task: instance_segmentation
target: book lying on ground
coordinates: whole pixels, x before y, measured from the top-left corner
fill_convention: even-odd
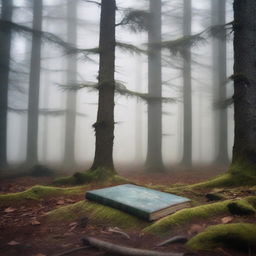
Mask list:
[[[176,211],[190,206],[190,200],[187,198],[168,193],[163,192],[143,187],[130,184],[125,184],[107,188],[88,191],[84,197],[89,200],[127,212],[141,218],[148,220],[155,220],[170,214]]]

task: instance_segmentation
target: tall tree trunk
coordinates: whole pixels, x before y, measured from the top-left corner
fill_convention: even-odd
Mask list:
[[[151,16],[149,29],[148,34],[149,51],[148,60],[148,92],[150,96],[155,97],[162,97],[162,90],[161,57],[161,49],[154,47],[154,44],[161,42],[161,0],[150,0],[150,12]],[[146,163],[146,170],[156,172],[162,171],[164,167],[162,157],[162,105],[161,101],[157,100],[148,100],[148,143]]]
[[[28,120],[27,143],[27,162],[30,164],[34,164],[38,162],[38,119],[39,99],[40,77],[40,73],[41,51],[41,36],[36,33],[33,33],[32,38],[32,47],[30,68],[29,87],[29,91],[28,114]],[[33,29],[36,30],[41,31],[42,27],[42,0],[33,1]]]
[[[226,49],[226,34],[225,30],[218,31],[218,37],[213,39],[213,46],[212,50],[213,58],[213,81],[215,100],[217,102],[223,102],[226,98],[227,95],[226,90],[226,85],[225,83],[227,78],[226,65],[226,60],[227,56]],[[215,121],[216,126],[215,133],[215,139],[216,143],[215,147],[216,153],[216,157],[215,162],[219,164],[226,164],[229,162],[228,151],[228,140],[227,115],[227,108],[217,108]],[[212,25],[222,25],[226,23],[226,0],[212,0]]]
[[[8,95],[9,73],[10,60],[11,42],[11,31],[10,27],[4,27],[4,25],[0,25],[0,79],[1,83],[0,88],[0,166],[5,166],[7,163],[7,124],[8,102]],[[2,8],[1,19],[11,21],[12,17],[12,0],[2,0]]]
[[[96,137],[95,154],[94,161],[91,169],[94,170],[100,167],[110,168],[114,170],[113,157],[114,128],[114,104],[115,82],[114,76],[115,70],[115,27],[116,5],[116,0],[102,0],[101,3],[100,35],[99,45],[100,51],[99,80],[99,94],[98,107],[97,120],[94,125]]]
[[[66,107],[66,118],[65,125],[66,123],[65,132],[64,163],[68,166],[73,166],[75,163],[75,138],[76,116],[76,100],[77,92],[72,90],[67,92]],[[72,0],[74,1],[67,0],[67,16],[68,20],[67,27],[67,41],[72,45],[76,46],[77,42],[77,26],[76,22],[77,16],[77,6],[78,0]],[[67,67],[67,85],[72,84],[71,85],[76,83],[77,75],[77,61],[75,53],[74,55],[68,56]]]
[[[235,130],[235,134],[233,152],[233,163],[241,163],[243,162],[253,164],[254,170],[256,163],[256,84],[256,29],[256,0],[234,0],[234,108]]]
[[[192,166],[192,95],[191,72],[191,50],[189,46],[183,51],[184,57],[183,55],[184,60],[183,67],[183,98],[184,102],[183,106],[183,119],[184,117],[183,126],[183,157],[182,164],[188,166]],[[192,20],[191,7],[192,7],[191,0],[184,0],[183,3],[184,12],[183,15],[183,36],[191,36],[191,24]]]
[[[135,112],[135,159],[136,163],[140,163],[142,160],[142,106],[140,100],[137,100]],[[137,92],[141,92],[142,86],[142,70],[141,59],[138,55],[136,62],[136,90]]]

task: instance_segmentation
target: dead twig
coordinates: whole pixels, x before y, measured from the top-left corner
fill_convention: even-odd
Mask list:
[[[175,236],[173,237],[172,237],[162,242],[157,244],[156,247],[158,247],[173,243],[186,243],[188,241],[187,237],[183,236]]]
[[[109,228],[108,231],[110,232],[119,234],[127,238],[128,239],[130,239],[130,236],[128,234],[121,230],[117,227],[113,228]]]

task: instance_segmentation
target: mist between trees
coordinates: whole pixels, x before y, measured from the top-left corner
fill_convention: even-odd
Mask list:
[[[214,164],[227,165],[231,160],[234,133],[232,96],[233,92],[233,33],[232,29],[233,13],[232,1],[216,0],[201,1],[184,0],[112,1],[60,0],[40,0],[36,1],[16,0],[1,1],[0,37],[0,78],[1,83],[0,100],[0,165],[20,163],[34,164],[39,163],[63,165],[69,168],[86,164],[94,169],[100,166],[112,167],[116,164],[133,164],[144,165],[149,170],[163,170],[165,166],[179,164],[188,167],[198,164]]]

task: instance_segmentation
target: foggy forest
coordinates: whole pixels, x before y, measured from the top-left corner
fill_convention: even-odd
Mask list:
[[[43,256],[86,255],[183,256],[188,255],[251,256],[256,255],[256,27],[256,0],[250,0],[68,0],[0,0],[0,242],[0,255],[9,256],[14,255]]]

